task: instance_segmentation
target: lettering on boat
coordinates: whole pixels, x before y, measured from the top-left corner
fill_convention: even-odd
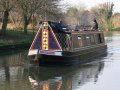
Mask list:
[[[39,54],[44,54],[51,55],[62,56],[62,53],[61,52],[51,51],[39,51]]]

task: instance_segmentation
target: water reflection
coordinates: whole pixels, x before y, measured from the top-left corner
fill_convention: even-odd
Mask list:
[[[97,82],[100,72],[102,71],[104,66],[104,62],[100,62],[93,65],[83,66],[77,68],[73,67],[52,67],[48,68],[44,67],[29,67],[29,75],[35,79],[38,83],[37,89],[33,88],[35,90],[75,90],[79,88],[83,85],[86,84],[86,83],[91,81],[95,83]],[[35,85],[33,84],[32,84],[33,86]]]
[[[93,81],[93,82],[97,82],[100,72],[102,71],[104,66],[104,62],[94,63],[96,64],[91,65],[72,67],[62,67],[64,66],[58,67],[40,67],[36,65],[30,65],[28,60],[27,59],[27,51],[23,51],[25,52],[18,52],[8,55],[8,54],[4,56],[0,56],[0,90],[75,90],[83,85],[84,85],[88,82]],[[37,81],[35,82],[39,84],[32,84],[34,83],[30,81],[29,76],[31,77],[31,80]],[[38,86],[33,86],[36,85]]]
[[[108,47],[108,54],[107,56],[102,58],[98,58],[98,60],[96,61],[102,61],[100,62],[96,62],[88,65],[83,66],[63,67],[64,66],[58,67],[55,66],[51,67],[40,67],[36,65],[30,64],[29,65],[29,61],[27,58],[27,51],[19,52],[12,53],[4,55],[1,52],[0,57],[0,90],[120,90],[120,86],[119,83],[120,79],[119,78],[120,74],[119,69],[120,71],[120,52],[119,54],[120,48],[120,35],[118,32],[117,35],[109,38],[108,36],[106,39]],[[36,81],[37,84],[33,84],[33,82],[31,83],[29,79],[29,75],[30,76],[32,80]],[[35,87],[33,86],[36,85]]]
[[[25,60],[27,63],[26,58],[26,52],[22,52],[18,53],[17,52],[13,53],[13,51],[11,54],[3,55],[0,56],[0,90],[29,90],[31,89],[27,87],[30,87],[29,80],[28,82],[27,76],[25,76],[24,66]]]
[[[41,81],[38,85],[38,82],[30,77],[29,76],[29,80],[31,84],[33,89],[36,90],[60,90],[62,83],[62,78],[60,77],[55,77],[54,79],[50,79],[43,81]]]

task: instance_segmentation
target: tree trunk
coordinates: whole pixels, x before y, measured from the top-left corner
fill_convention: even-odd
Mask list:
[[[1,31],[2,35],[6,34],[7,24],[8,23],[9,11],[7,9],[5,12],[4,10],[4,15],[3,20],[2,27]]]
[[[27,32],[28,22],[29,22],[26,15],[24,17],[24,33],[27,34]]]

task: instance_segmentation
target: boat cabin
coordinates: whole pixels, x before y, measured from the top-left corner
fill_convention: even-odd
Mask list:
[[[59,56],[63,56],[67,57],[76,55],[76,53],[83,52],[83,50],[87,51],[85,52],[93,50],[94,51],[97,47],[101,49],[104,49],[106,47],[103,33],[102,31],[94,30],[93,30],[89,27],[80,28],[75,29],[71,29],[65,28],[62,24],[58,22],[44,21],[45,22],[41,22],[41,24],[40,28],[37,33],[29,50],[29,56],[32,55],[42,55]]]

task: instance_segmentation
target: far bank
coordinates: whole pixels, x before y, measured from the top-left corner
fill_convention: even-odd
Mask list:
[[[4,51],[13,50],[17,50],[22,49],[29,48],[32,42],[34,37],[35,37],[36,31],[33,35],[32,30],[28,30],[28,33],[26,34],[24,34],[22,30],[7,30],[6,34],[4,35],[0,35],[0,52]]]

